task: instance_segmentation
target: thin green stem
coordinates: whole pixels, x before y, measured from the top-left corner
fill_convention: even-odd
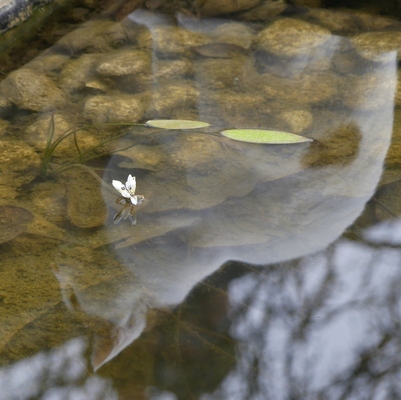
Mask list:
[[[78,144],[76,130],[74,132],[73,140],[74,138],[74,143],[79,154],[79,161],[82,162],[82,153],[80,149]]]
[[[97,179],[101,179],[88,167],[86,167],[78,163],[86,162],[93,159],[108,155],[128,149],[140,143],[143,139],[148,138],[152,135],[165,131],[166,130],[161,128],[142,136],[129,145],[123,148],[109,152],[102,152],[98,154],[93,154],[96,150],[102,147],[106,144],[120,137],[125,135],[130,132],[125,132],[109,138],[88,150],[84,151],[81,150],[78,143],[77,133],[79,130],[83,130],[91,128],[110,126],[116,127],[127,126],[138,126],[147,128],[146,124],[136,123],[108,123],[96,125],[84,125],[68,130],[55,140],[53,142],[55,131],[55,125],[54,116],[52,113],[50,120],[47,136],[46,146],[42,163],[41,174],[44,178],[48,175],[50,169],[52,175],[60,173],[70,168],[79,166],[88,170],[94,176],[96,175]],[[61,142],[73,134],[74,143],[79,156],[57,168],[53,169],[50,160],[54,152]],[[210,133],[202,132],[206,134],[220,137],[220,135],[215,133]]]
[[[69,169],[74,168],[80,168],[85,170],[97,180],[101,183],[101,185],[105,187],[108,191],[115,195],[116,193],[114,189],[97,175],[92,168],[89,167],[82,164],[71,164],[67,166],[65,166],[58,172],[63,172]]]

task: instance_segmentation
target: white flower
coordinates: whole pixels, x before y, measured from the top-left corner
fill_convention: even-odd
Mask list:
[[[125,184],[125,185],[121,182],[117,180],[113,180],[112,183],[113,187],[125,198],[129,198],[131,202],[133,205],[137,205],[141,203],[143,201],[144,197],[140,195],[135,195],[136,185],[136,178],[131,175],[129,175]]]

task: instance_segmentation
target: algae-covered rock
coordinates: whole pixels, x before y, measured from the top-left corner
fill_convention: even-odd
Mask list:
[[[49,127],[53,117],[54,126],[52,143],[64,136],[66,137],[55,147],[52,156],[63,158],[65,159],[66,157],[75,158],[79,155],[76,145],[77,143],[81,152],[88,151],[99,144],[99,140],[94,136],[90,130],[79,129],[76,122],[73,113],[69,114],[59,112],[52,115],[42,115],[31,125],[27,129],[23,136],[24,139],[37,150],[44,152],[46,148],[49,136]],[[73,134],[68,134],[75,132],[75,139]]]
[[[385,108],[391,107],[394,101],[394,97],[396,90],[396,84],[397,76],[392,72],[394,71],[384,69],[379,73],[369,73],[362,75],[357,75],[348,78],[348,84],[350,88],[352,88],[344,99],[344,104],[348,107],[363,110],[379,110]]]
[[[25,65],[25,67],[35,70],[42,73],[47,73],[60,71],[64,66],[71,59],[68,55],[56,53],[50,50],[46,51]]]
[[[341,77],[331,72],[323,72],[319,74],[315,73],[306,73],[291,77],[281,77],[270,74],[262,74],[264,82],[260,89],[267,99],[281,100],[292,104],[309,104],[311,105],[324,102],[334,102],[341,97],[345,83]]]
[[[220,43],[226,43],[236,45],[241,47],[245,49],[249,49],[252,43],[254,36],[252,29],[248,26],[244,24],[237,22],[228,22],[217,26],[212,32],[213,37],[215,42]]]
[[[132,95],[121,94],[117,95],[99,95],[88,98],[85,103],[83,112],[85,117],[94,123],[131,122],[138,122],[143,116],[144,111],[141,100],[139,97]]]
[[[207,36],[178,27],[166,26],[160,26],[155,28],[152,30],[153,50],[160,55],[170,55],[181,56],[188,53],[192,47],[208,43],[210,40]]]
[[[44,111],[61,105],[66,101],[63,93],[56,85],[54,81],[43,74],[32,69],[27,68],[23,68],[13,72],[5,79],[0,84],[0,93],[7,97],[9,100],[20,108],[32,111]]]
[[[96,71],[104,81],[108,79],[112,81],[114,86],[122,92],[134,93],[143,91],[152,85],[153,80],[151,59],[149,54],[143,51],[132,48],[128,48],[111,52],[104,56],[96,67]]]
[[[8,114],[9,114],[12,104],[5,94],[3,94],[0,90],[0,116],[4,116]]]
[[[242,55],[234,58],[209,58],[200,60],[196,62],[196,76],[199,84],[206,88],[216,90],[227,88],[232,88],[249,91],[256,88],[259,83],[260,86],[260,77],[252,63]]]
[[[190,109],[196,107],[199,93],[197,89],[191,84],[182,82],[175,84],[167,84],[155,89],[155,91],[151,93],[147,93],[143,101],[147,103],[146,118],[150,119],[162,117],[177,117],[177,112],[179,112],[183,109]]]
[[[59,81],[60,87],[67,91],[71,93],[76,90],[81,89],[85,86],[87,82],[94,78],[96,74],[96,66],[102,56],[98,54],[83,54],[79,58],[73,59],[68,63],[64,67],[60,74]]]
[[[6,141],[0,141],[0,199],[12,199],[16,197],[17,191],[21,186],[30,182],[36,177],[39,171],[40,163],[39,155],[35,152],[33,148],[22,142]]]
[[[82,228],[93,228],[98,227],[104,224],[107,218],[107,210],[101,191],[101,184],[91,176],[88,172],[84,171],[75,170],[68,173],[69,178],[67,186],[68,190],[68,201],[67,212],[68,218],[73,225]]]
[[[218,1],[210,0],[203,0],[198,2],[200,5],[200,10],[202,15],[209,16],[214,16],[242,11],[247,10],[257,5],[262,0],[222,0]]]
[[[84,50],[91,50],[94,52],[103,52],[111,50],[113,47],[126,41],[127,38],[124,26],[118,22],[103,20],[94,20],[86,23],[77,29],[64,36],[57,44],[59,46],[68,49],[73,53],[80,52]]]
[[[295,133],[299,133],[303,132],[309,128],[312,124],[313,120],[313,116],[311,112],[306,110],[290,110],[281,112],[277,117],[277,120],[288,126],[291,132]]]
[[[121,76],[135,74],[145,73],[149,74],[151,71],[151,61],[150,57],[146,52],[130,48],[107,53],[103,60],[97,65],[96,70],[100,75],[107,76]]]
[[[154,63],[153,67],[154,81],[165,81],[166,83],[171,79],[187,78],[194,75],[194,67],[190,60],[186,58],[181,59],[165,60],[159,60]]]
[[[401,32],[366,32],[354,37],[352,40],[353,45],[359,55],[368,60],[376,62],[385,62],[394,60],[394,51],[399,53],[401,49]]]
[[[308,23],[301,20],[291,19],[284,18],[276,21],[260,32],[257,36],[257,47],[259,51],[268,52],[280,57],[298,57],[307,55],[312,52],[317,51],[329,41],[331,35],[330,31],[317,25]]]
[[[270,126],[273,119],[271,103],[261,94],[244,93],[226,90],[226,91],[216,92],[207,97],[207,104],[210,108],[207,113],[208,117],[218,117],[225,122],[226,126],[233,126],[239,128],[241,127]]]
[[[2,119],[0,119],[0,138],[5,135],[9,126],[9,121]]]
[[[243,12],[240,15],[241,20],[250,21],[263,21],[268,20],[280,14],[285,11],[288,6],[284,1],[265,2],[265,1],[250,9]]]
[[[27,227],[29,223],[33,218],[33,214],[29,211],[23,208],[15,206],[9,205],[0,205],[0,244],[11,240],[20,234],[26,231]]]
[[[67,193],[67,189],[65,180],[61,179],[56,181],[47,181],[36,184],[32,189],[29,202],[31,208],[35,213],[44,217],[49,222],[58,226],[63,226],[66,221]]]

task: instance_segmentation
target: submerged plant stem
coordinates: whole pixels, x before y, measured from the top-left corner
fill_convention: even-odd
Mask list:
[[[105,184],[90,168],[82,165],[82,163],[97,158],[108,155],[131,148],[142,141],[142,140],[155,134],[163,132],[165,129],[157,129],[156,131],[150,132],[137,139],[127,146],[117,150],[95,154],[94,152],[106,144],[120,137],[128,134],[130,132],[124,132],[105,140],[88,150],[84,151],[79,147],[77,135],[78,130],[83,130],[99,126],[102,127],[109,126],[113,127],[132,126],[148,127],[146,124],[138,123],[108,123],[97,125],[84,125],[68,130],[55,140],[53,142],[55,131],[55,127],[54,114],[52,114],[50,119],[45,150],[42,162],[40,173],[42,177],[49,177],[49,170],[51,170],[51,176],[62,172],[70,168],[79,166],[86,169],[104,184]],[[62,165],[58,168],[53,169],[50,161],[54,152],[61,142],[68,138],[68,137],[73,135],[74,144],[77,150],[78,156],[72,160]],[[215,133],[204,132],[202,133],[217,137],[219,135]]]
[[[92,168],[89,167],[82,164],[71,164],[67,166],[66,166],[62,169],[60,169],[59,173],[60,173],[72,168],[79,168],[83,169],[89,173],[91,175],[103,186],[110,192],[115,195],[115,191],[113,187],[108,184],[97,175]]]

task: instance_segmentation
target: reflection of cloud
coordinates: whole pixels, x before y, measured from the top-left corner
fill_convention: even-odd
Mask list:
[[[88,315],[92,315],[95,319],[99,317],[108,323],[110,329],[105,332],[96,332],[92,357],[92,364],[95,371],[119,354],[122,350],[139,337],[146,325],[146,318],[147,306],[152,302],[147,293],[143,293],[134,276],[128,274],[122,285],[121,281],[114,285],[110,285],[105,288],[101,285],[95,285],[89,288],[80,289],[80,276],[75,274],[75,270],[66,264],[60,264],[58,270],[54,273],[60,284],[63,301],[71,312],[76,307],[85,311]]]
[[[157,388],[151,387],[146,390],[148,397],[149,400],[177,400],[177,396],[173,393],[165,391],[158,391]]]
[[[18,362],[6,368],[0,369],[0,399],[9,400],[40,398],[45,399],[81,399],[92,400],[105,399],[112,400],[118,398],[117,394],[111,386],[110,382],[96,375],[89,376],[82,382],[87,373],[84,355],[86,348],[85,342],[80,339],[72,339],[59,348],[44,352]]]
[[[375,243],[385,243],[393,245],[401,245],[401,220],[399,219],[393,221],[389,221],[383,222],[369,229],[365,233],[365,237],[366,239]]]
[[[131,160],[126,167],[150,169],[142,176],[141,183],[154,196],[137,226],[126,236],[134,240],[114,249],[121,263],[127,267],[130,283],[120,287],[107,282],[109,290],[94,294],[78,283],[81,278],[66,266],[62,266],[57,274],[66,304],[72,308],[72,303],[68,295],[72,293],[82,310],[113,325],[112,335],[99,338],[93,359],[95,368],[110,360],[141,335],[144,329],[147,309],[174,305],[183,301],[194,285],[231,259],[257,263],[269,263],[286,261],[321,250],[337,239],[358,216],[377,185],[392,133],[393,97],[396,85],[397,60],[394,53],[386,65],[386,86],[381,84],[383,69],[381,63],[369,66],[369,92],[362,71],[350,71],[349,75],[358,73],[363,79],[347,78],[335,71],[324,73],[334,57],[343,57],[344,48],[349,48],[348,39],[337,36],[327,37],[327,45],[288,59],[283,52],[284,80],[276,76],[277,70],[269,72],[269,65],[255,66],[255,52],[246,62],[240,57],[234,65],[232,60],[191,60],[195,75],[192,81],[185,79],[179,84],[188,85],[190,104],[181,107],[182,95],[176,104],[163,102],[175,95],[159,74],[166,60],[189,56],[189,48],[201,41],[209,41],[210,26],[222,22],[209,20],[207,24],[189,19],[187,23],[150,12],[137,10],[128,18],[144,27],[142,42],[152,60],[153,82],[149,87],[147,115],[176,117],[188,107],[190,114],[215,121],[215,125],[231,124],[237,113],[240,121],[271,121],[275,119],[260,119],[271,112],[262,95],[256,110],[250,99],[264,91],[269,84],[277,100],[276,112],[287,111],[297,99],[296,107],[313,117],[312,136],[324,143],[318,163],[315,154],[305,163],[304,152],[297,153],[297,147],[269,147],[246,144],[226,144],[205,135],[166,133],[141,143],[142,160],[151,159],[152,163],[136,161],[139,147],[132,147]],[[277,326],[276,340],[284,346],[285,328]],[[257,325],[261,318],[259,314],[249,316],[249,328]],[[185,220],[182,225],[162,220],[175,215]],[[110,243],[116,243],[115,231],[110,229]],[[111,166],[120,158],[122,154],[117,154],[109,160]],[[224,86],[229,91],[223,94],[213,89]],[[104,178],[108,183],[113,179],[106,170]],[[386,100],[378,105],[374,102],[380,97]],[[204,70],[208,64],[221,67]],[[239,73],[229,75],[235,65]],[[287,295],[295,289],[290,284]],[[263,306],[268,298],[258,300]],[[312,163],[314,168],[304,168]]]
[[[401,398],[401,378],[399,322],[401,318],[401,250],[388,248],[374,248],[367,245],[342,239],[324,253],[303,258],[298,262],[267,270],[262,275],[254,273],[233,281],[229,289],[233,322],[231,330],[232,336],[239,341],[237,366],[226,378],[215,393],[203,396],[201,400],[222,399],[278,399],[299,398],[308,399]],[[381,224],[367,232],[369,236],[379,239],[390,238],[395,226],[398,233],[401,227],[398,221],[394,224]]]

